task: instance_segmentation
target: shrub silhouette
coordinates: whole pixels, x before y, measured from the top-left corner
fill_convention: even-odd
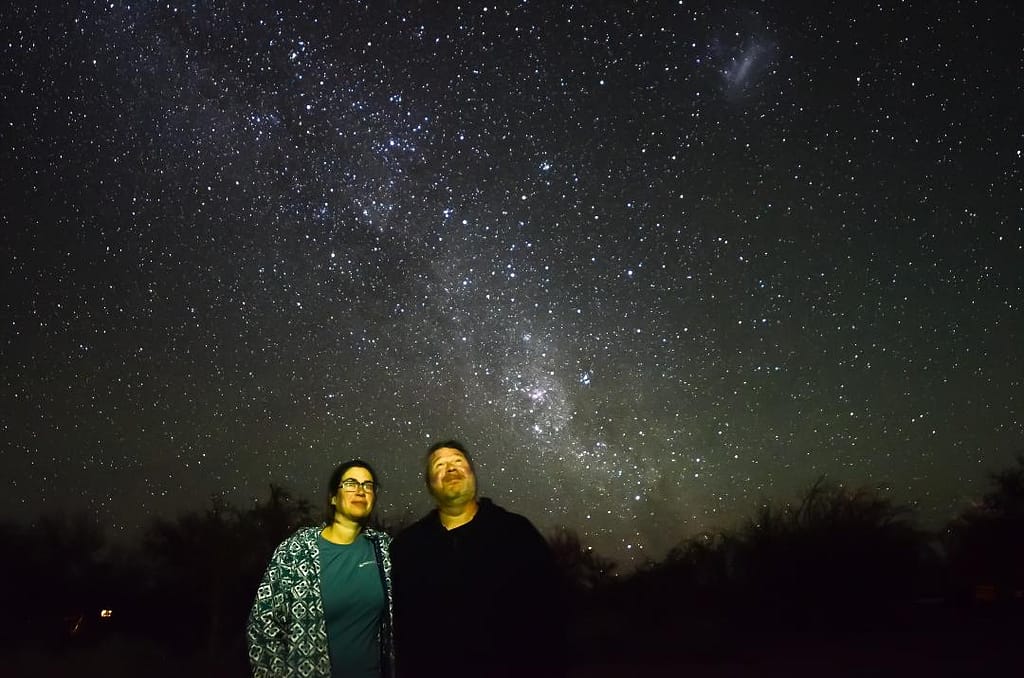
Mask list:
[[[912,511],[868,489],[850,490],[821,478],[795,503],[763,505],[737,530],[703,533],[686,539],[670,551],[664,560],[640,569],[625,586],[619,602],[658,620],[700,628],[717,627],[756,631],[759,627],[782,624],[791,627],[840,627],[882,620],[882,610],[914,599],[918,594],[919,575],[929,553],[928,535],[914,526]]]
[[[933,537],[915,526],[913,511],[869,489],[855,489],[820,478],[791,503],[765,503],[735,529],[697,534],[679,542],[661,562],[649,562],[627,576],[617,576],[615,563],[586,547],[574,530],[562,528],[547,537],[571,596],[572,628],[569,643],[579,662],[630,661],[643,654],[645,663],[679,665],[700,656],[703,662],[738,656],[787,638],[786,631],[808,629],[824,632],[881,627],[905,618],[919,627],[972,623],[973,616],[957,617],[958,607],[938,615],[936,606],[901,615],[947,563],[957,590],[973,596],[979,586],[994,598],[1013,601],[1024,595],[1024,453],[1013,467],[992,474],[992,488],[945,529],[945,552],[933,549]],[[64,633],[63,612],[113,601],[120,622],[130,619],[132,636],[119,639],[173,655],[188,672],[217,676],[247,675],[242,634],[256,588],[274,548],[300,525],[317,522],[310,502],[294,500],[286,489],[272,484],[268,496],[243,510],[215,498],[206,509],[152,522],[140,547],[126,554],[111,547],[98,527],[82,517],[45,516],[30,528],[0,523],[0,535],[16,558],[4,559],[0,574],[13,583],[12,602],[24,615],[7,619],[2,641],[10,648],[33,636],[52,650],[49,640]],[[87,646],[76,641],[60,660],[70,666]],[[374,524],[393,533],[413,519],[404,517],[395,522],[379,519]],[[556,611],[564,605],[548,601]],[[978,638],[990,636],[987,626]]]
[[[872,616],[880,607],[911,600],[917,596],[916,578],[927,549],[927,537],[911,521],[913,511],[867,489],[848,490],[819,478],[807,491],[798,503],[776,508],[769,505],[762,506],[754,519],[748,521],[730,543],[735,551],[731,558],[736,588],[760,605],[769,607],[784,616],[819,625],[827,611],[835,624]]]
[[[293,501],[289,492],[280,486],[270,485],[270,497],[244,512],[215,497],[206,511],[185,513],[174,520],[155,520],[144,538],[143,553],[151,574],[146,597],[152,609],[162,611],[153,622],[156,630],[164,630],[166,640],[177,641],[182,647],[203,647],[211,664],[228,657],[240,662],[244,657],[243,634],[248,612],[257,586],[274,548],[300,525],[312,522],[310,504],[305,501]]]
[[[990,475],[992,488],[974,505],[966,509],[948,526],[946,534],[950,570],[957,593],[984,601],[1024,599],[1024,454],[1019,454],[1014,466]]]
[[[614,575],[616,564],[611,560],[602,556],[591,548],[583,545],[577,533],[569,528],[561,527],[550,534],[547,539],[557,567],[562,576],[569,594],[578,599],[588,595],[608,585]]]

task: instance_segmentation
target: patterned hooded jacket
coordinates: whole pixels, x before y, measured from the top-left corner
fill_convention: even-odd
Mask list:
[[[308,527],[300,529],[276,548],[260,585],[249,618],[247,629],[248,654],[254,678],[329,678],[331,674],[330,657],[320,585],[320,563],[317,539],[322,527]],[[391,539],[386,533],[366,527],[362,532],[373,546],[386,597],[386,608],[382,616],[378,636],[380,642],[382,674],[386,677],[394,676],[391,561],[389,551]]]

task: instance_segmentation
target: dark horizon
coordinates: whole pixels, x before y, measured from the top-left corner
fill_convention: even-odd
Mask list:
[[[663,560],[616,578],[616,566],[565,531],[548,537],[565,587],[558,607],[568,622],[569,677],[596,678],[615,670],[628,674],[716,676],[813,675],[828,667],[834,676],[876,675],[901,676],[927,669],[950,675],[973,675],[1016,665],[1015,639],[1024,628],[1024,580],[1021,576],[1024,455],[1015,466],[1000,470],[974,508],[965,509],[942,537],[942,551],[936,550],[934,536],[921,532],[905,508],[876,493],[819,482],[806,489],[798,505],[764,507],[733,533],[684,540]],[[103,539],[86,529],[88,516],[81,515],[20,533],[3,526],[5,542],[14,556],[3,561],[3,578],[23,584],[12,592],[13,608],[22,614],[3,616],[0,652],[13,676],[63,675],[70,666],[87,675],[101,666],[105,675],[130,675],[162,656],[153,676],[171,675],[180,670],[223,678],[248,675],[243,642],[244,621],[271,551],[297,526],[312,519],[317,511],[278,489],[258,504],[236,514],[228,509],[190,514],[154,525],[145,544],[131,551],[103,552]]]
[[[991,489],[983,486],[975,496],[966,498],[962,506],[944,521],[931,523],[912,504],[900,502],[898,498],[875,487],[852,485],[839,479],[822,476],[793,496],[769,499],[751,504],[746,515],[740,515],[730,523],[717,525],[699,532],[683,531],[667,536],[670,546],[661,555],[647,554],[646,559],[621,561],[614,558],[613,554],[603,552],[585,539],[580,540],[597,556],[615,564],[615,576],[633,572],[634,567],[643,567],[662,561],[671,549],[703,534],[728,534],[740,531],[763,506],[771,506],[780,510],[800,504],[809,488],[821,483],[854,492],[869,492],[907,511],[903,519],[940,541],[953,523],[981,502],[983,494]],[[189,516],[199,516],[219,508],[230,513],[244,513],[265,502],[270,491],[283,491],[291,503],[297,506],[304,503],[312,508],[308,525],[322,524],[319,496],[303,496],[282,483],[270,482],[261,494],[244,503],[235,503],[223,493],[214,493],[190,506],[184,506],[176,513],[164,516],[152,516],[147,524],[140,524],[135,532],[116,531],[102,522],[98,516],[62,510],[21,515],[21,520],[7,520],[6,525],[19,529],[32,529],[47,521],[53,523],[72,522],[81,520],[101,533],[105,541],[115,548],[138,548],[157,523],[176,523]],[[407,509],[399,514],[378,505],[370,523],[393,534],[423,516],[430,508],[422,513],[413,513]],[[577,536],[585,534],[579,525],[557,524],[541,531],[548,540],[566,532]],[[988,473],[990,478],[1007,469],[1003,468]],[[1024,458],[1024,449],[1015,454],[1017,459]],[[526,517],[533,519],[527,508]]]

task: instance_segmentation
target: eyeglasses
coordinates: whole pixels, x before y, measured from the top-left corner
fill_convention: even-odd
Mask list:
[[[346,492],[356,492],[360,487],[366,494],[374,493],[377,485],[371,480],[360,482],[354,479],[349,478],[342,481],[339,487]]]

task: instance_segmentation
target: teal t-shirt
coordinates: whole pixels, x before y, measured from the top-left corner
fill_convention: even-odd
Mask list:
[[[344,545],[333,544],[320,535],[317,540],[321,567],[321,594],[324,610],[333,678],[378,678],[381,674],[378,630],[385,603],[385,596],[372,543],[361,533],[352,544]]]

